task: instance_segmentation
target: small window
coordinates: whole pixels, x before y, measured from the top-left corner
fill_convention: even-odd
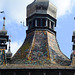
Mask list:
[[[35,27],[35,20],[33,20],[33,27]]]
[[[74,50],[75,50],[75,46],[73,45],[74,46]]]
[[[30,21],[29,24],[29,29],[33,28],[32,27],[32,21]]]
[[[55,30],[54,29],[54,24],[55,23],[51,22],[51,29]]]
[[[36,9],[39,10],[47,10],[47,8],[46,7],[41,5],[42,6],[36,6]]]
[[[42,8],[40,6],[36,6],[36,9],[39,10]]]
[[[46,19],[44,17],[42,20],[42,26],[46,26]]]
[[[39,18],[37,18],[37,26],[41,26],[41,19]]]

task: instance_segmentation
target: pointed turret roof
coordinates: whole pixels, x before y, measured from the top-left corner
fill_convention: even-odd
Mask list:
[[[6,35],[7,34],[7,30],[5,28],[5,17],[3,17],[3,22],[4,20],[3,24],[3,28],[4,29],[0,30],[0,35]]]
[[[11,40],[9,38],[9,48],[7,53],[6,54],[7,57],[11,58],[12,54],[10,48],[10,44]]]
[[[10,44],[11,40],[9,38],[9,48],[7,54],[6,52],[6,57],[8,64],[11,59],[12,57],[12,54],[10,48]]]
[[[18,64],[27,64],[38,65],[36,64],[41,65],[46,64],[50,65],[50,64],[65,65],[69,65],[70,64],[70,60],[61,52],[56,39],[55,37],[56,36],[51,33],[47,31],[35,31],[30,33],[29,33],[26,38],[26,39],[21,47],[16,53],[13,57],[11,62],[9,63]]]

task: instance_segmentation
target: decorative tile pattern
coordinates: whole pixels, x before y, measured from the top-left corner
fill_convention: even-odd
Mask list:
[[[36,64],[40,64],[51,63],[50,60],[48,49],[47,37],[47,33],[44,31],[35,31],[35,35],[33,43],[35,44],[32,45],[31,54],[30,52],[30,57],[31,63]]]
[[[53,64],[68,65],[69,65],[69,61],[70,62],[68,58],[61,52],[58,46],[58,45],[55,35],[54,35],[51,33],[47,31],[43,31],[39,30],[41,31],[35,31],[28,34],[27,35],[26,39],[21,47],[14,56],[11,62],[9,63],[16,64],[27,64],[38,65],[49,64],[53,63]]]
[[[0,50],[0,65],[2,65],[6,63],[5,58],[5,51],[4,50]]]
[[[56,39],[55,35],[54,35],[49,32],[47,32],[48,39],[48,43],[49,49],[51,60],[56,62],[57,63],[61,65],[69,65],[70,63],[69,59],[62,53],[58,45],[58,43]]]
[[[31,46],[34,34],[34,32],[32,32],[28,34],[22,46],[21,47],[16,53],[13,58],[14,59],[21,59],[22,57],[22,59],[27,57],[27,53],[28,54],[30,50],[30,46]]]

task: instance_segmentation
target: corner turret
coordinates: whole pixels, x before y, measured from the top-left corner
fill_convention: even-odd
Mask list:
[[[4,29],[0,30],[0,35],[7,35],[7,30],[5,28],[5,19],[7,18],[3,17],[3,28]]]
[[[11,40],[9,38],[9,48],[7,53],[6,54],[7,63],[9,63],[10,59],[11,61],[12,55],[10,48],[10,44]]]
[[[9,36],[7,34],[7,30],[5,28],[5,17],[3,17],[3,28],[0,32],[0,65],[5,65],[6,63],[6,57],[5,50],[7,50],[7,44],[6,43],[8,42]]]
[[[73,31],[72,41],[73,43],[72,49],[73,51],[71,54],[71,58],[70,56],[71,60],[71,65],[74,66],[75,66],[75,31]]]

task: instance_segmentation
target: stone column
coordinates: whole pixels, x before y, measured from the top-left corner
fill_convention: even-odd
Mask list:
[[[35,21],[35,27],[37,27],[37,18]]]
[[[46,18],[46,27],[48,27],[48,20]]]
[[[0,74],[1,75],[1,71]]]
[[[51,21],[49,21],[49,28],[51,28]]]
[[[28,72],[28,75],[31,75],[31,72]]]
[[[14,72],[14,75],[16,75],[16,72]]]
[[[59,72],[59,75],[61,75],[61,72]]]
[[[44,75],[46,75],[45,71],[43,74]]]

